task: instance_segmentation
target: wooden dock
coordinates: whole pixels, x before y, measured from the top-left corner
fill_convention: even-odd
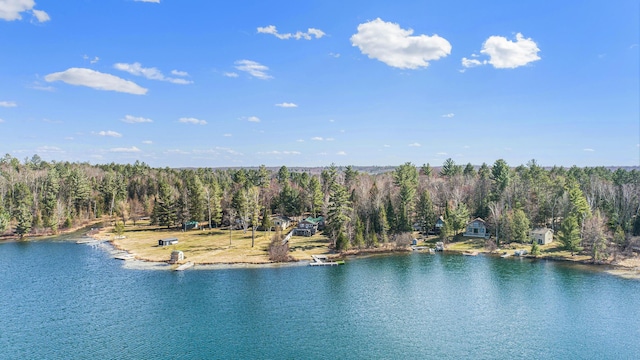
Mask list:
[[[337,261],[329,261],[326,255],[312,255],[312,262],[308,265],[313,266],[334,266],[343,265],[344,261],[341,260]]]
[[[174,271],[183,271],[190,268],[194,266],[194,263],[192,262],[188,262],[186,263],[181,265],[177,267]]]

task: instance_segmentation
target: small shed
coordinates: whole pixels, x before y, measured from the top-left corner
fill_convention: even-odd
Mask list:
[[[417,245],[418,241],[415,237],[412,241],[411,245],[415,245],[413,246]]]
[[[162,239],[158,240],[158,246],[165,247],[163,246],[168,246],[177,244],[178,243],[178,239],[176,238],[165,238],[167,239]]]
[[[183,223],[183,230],[199,229],[199,223],[196,221],[190,221]]]
[[[553,240],[553,230],[546,228],[538,228],[540,229],[535,229],[530,232],[531,241],[536,242],[540,245],[545,245],[551,243]]]
[[[184,260],[184,253],[181,251],[179,251],[175,250],[177,251],[172,251],[170,258],[169,263],[174,264]]]

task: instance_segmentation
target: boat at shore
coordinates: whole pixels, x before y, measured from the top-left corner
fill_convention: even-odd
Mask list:
[[[344,265],[345,262],[342,260],[333,261],[335,260],[329,260],[327,256],[325,255],[312,255],[312,261],[308,264],[311,266],[333,266]]]

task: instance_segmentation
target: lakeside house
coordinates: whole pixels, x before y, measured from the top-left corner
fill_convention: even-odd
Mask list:
[[[321,216],[316,218],[311,217],[307,217],[306,219],[300,221],[297,226],[293,231],[293,235],[298,236],[306,236],[308,237],[313,235],[319,230],[324,229],[324,218]]]
[[[283,231],[291,226],[292,221],[289,217],[280,215],[276,215],[272,217],[272,223],[274,227],[280,227]]]
[[[167,239],[162,239],[158,240],[158,246],[162,247],[167,246],[174,245],[178,243],[178,239],[176,238],[165,238]]]
[[[550,243],[553,242],[553,231],[552,229],[544,228],[539,228],[530,231],[530,237],[532,242],[537,242],[537,244],[541,245],[545,245]]]
[[[485,221],[481,218],[476,218],[467,224],[465,234],[464,232],[463,236],[468,237],[477,237],[488,238],[490,233],[487,231],[487,225]]]
[[[443,216],[439,216],[439,217],[434,225],[434,227],[428,231],[428,234],[431,235],[439,235],[441,232],[445,224]]]
[[[169,262],[170,264],[174,264],[184,260],[184,253],[181,251],[179,251],[175,250],[177,251],[172,251]]]

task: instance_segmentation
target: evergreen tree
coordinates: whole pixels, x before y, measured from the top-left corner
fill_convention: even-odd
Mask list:
[[[462,174],[462,170],[461,166],[455,164],[455,163],[451,158],[447,158],[443,164],[443,165],[440,172],[440,176],[447,178],[451,178],[458,175]]]
[[[569,216],[564,219],[562,223],[559,235],[559,239],[562,244],[566,250],[570,251],[572,256],[577,252],[581,251],[583,249],[580,245],[580,237],[579,228],[577,220],[573,216]]]
[[[513,241],[523,242],[527,241],[529,237],[529,230],[530,224],[529,220],[523,210],[517,209],[513,212],[512,231]]]
[[[320,182],[317,176],[312,176],[309,183],[311,198],[312,213],[316,218],[320,212],[321,213],[324,202],[324,193],[323,195]]]
[[[29,204],[25,201],[20,203],[17,208],[15,212],[15,217],[17,222],[16,227],[16,232],[19,236],[22,241],[24,235],[28,233],[31,229],[32,225],[33,217]]]
[[[470,163],[468,163],[465,167],[463,171],[463,175],[466,177],[471,178],[475,177],[476,173],[476,172],[472,164]]]
[[[166,226],[169,228],[174,225],[176,220],[175,207],[172,193],[172,189],[167,182],[161,181],[158,186],[158,194],[155,201],[152,216],[153,222],[161,226]]]
[[[424,234],[434,227],[436,219],[436,215],[434,209],[433,204],[430,197],[429,191],[425,189],[421,193],[416,207],[417,217],[417,221]]]
[[[510,170],[505,160],[499,158],[494,164],[491,170],[491,175],[490,177],[493,182],[493,197],[495,201],[500,199],[504,191],[510,183]]]
[[[411,220],[413,215],[415,195],[418,183],[418,174],[415,166],[409,162],[397,167],[394,173],[394,184],[400,188],[399,197],[398,230],[402,232],[412,230]]]
[[[345,225],[350,221],[349,215],[352,210],[348,199],[348,195],[345,187],[335,181],[332,187],[330,196],[327,220],[327,228],[331,236],[336,241],[339,235],[346,237],[344,234]],[[339,250],[345,248],[341,246]],[[337,242],[335,247],[338,247]]]
[[[429,163],[425,163],[427,164],[423,164],[420,170],[420,173],[425,176],[429,178],[432,174],[432,169]]]

